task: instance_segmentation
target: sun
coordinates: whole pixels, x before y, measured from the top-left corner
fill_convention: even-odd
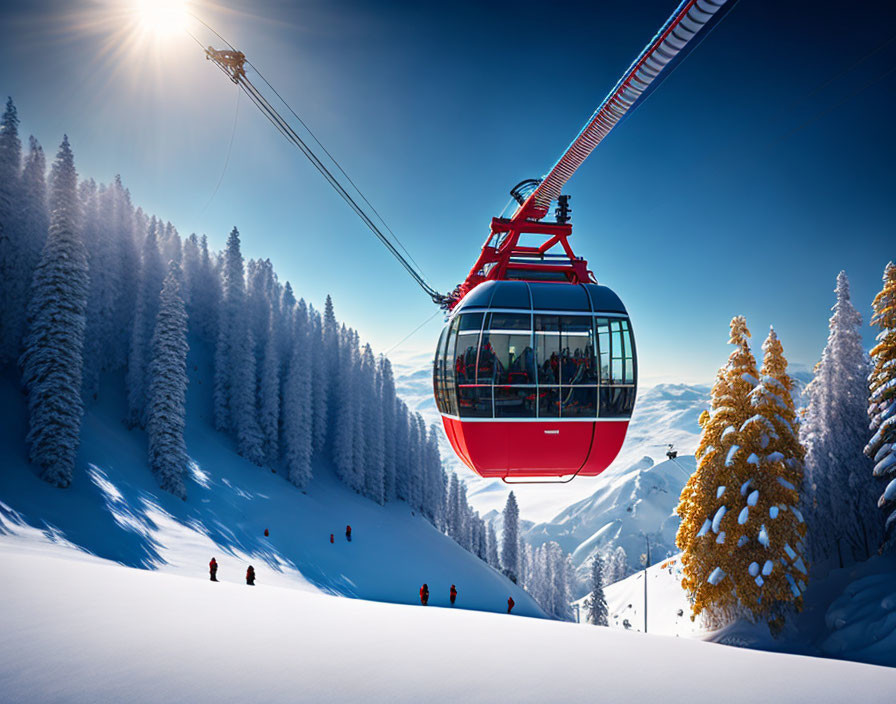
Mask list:
[[[133,0],[141,28],[148,33],[161,38],[170,36],[178,33],[185,28],[188,14],[185,0]]]

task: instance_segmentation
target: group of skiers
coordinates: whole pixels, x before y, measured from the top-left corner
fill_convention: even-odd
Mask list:
[[[218,564],[214,556],[209,563],[210,581],[218,582],[217,578]],[[420,601],[423,606],[428,605],[429,595],[429,591],[428,584],[424,583],[420,589]],[[246,584],[250,586],[255,586],[255,571],[253,566],[249,565],[246,572]],[[457,598],[458,592],[455,585],[452,584],[449,591],[449,596],[450,604],[454,606]],[[352,537],[352,530],[351,525],[346,525],[345,536],[347,541],[351,543]],[[508,597],[507,604],[507,613],[510,614],[515,603],[512,597]],[[330,544],[334,543],[334,536],[331,532],[330,537]],[[268,538],[269,532],[266,528],[263,534]]]
[[[429,592],[428,584],[424,583],[419,592],[421,604],[422,605],[427,607],[430,593]],[[456,586],[452,584],[449,591],[449,598],[451,606],[455,605],[458,593]],[[512,597],[508,597],[507,604],[507,613],[510,614],[515,603]]]
[[[218,563],[214,557],[212,557],[209,564],[210,581],[217,582]],[[249,565],[246,572],[246,584],[250,586],[255,586],[255,579],[256,577],[254,567]]]

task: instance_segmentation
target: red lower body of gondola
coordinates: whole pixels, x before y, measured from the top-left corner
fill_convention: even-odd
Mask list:
[[[475,472],[483,477],[516,480],[562,479],[574,476],[596,476],[606,469],[616,457],[622,447],[629,424],[628,420],[536,421],[466,421],[442,415],[445,431],[457,455]]]

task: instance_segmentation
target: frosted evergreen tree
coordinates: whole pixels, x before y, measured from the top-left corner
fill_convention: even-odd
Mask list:
[[[496,569],[500,569],[500,561],[498,555],[498,542],[493,522],[488,521],[486,534],[487,542],[487,561],[489,565]]]
[[[449,481],[446,512],[446,517],[447,535],[457,542],[459,542],[459,483],[456,473],[452,472]]]
[[[622,546],[617,546],[611,555],[608,572],[608,583],[612,583],[620,581],[628,576],[627,557],[625,550]]]
[[[887,485],[878,502],[879,507],[890,513],[885,525],[887,538],[886,548],[891,551],[896,544],[893,538],[893,529],[896,524],[896,511],[892,510],[896,502],[896,264],[888,262],[883,276],[884,286],[874,299],[871,323],[879,328],[876,346],[870,351],[874,366],[869,378],[870,394],[867,412],[870,419],[870,431],[873,435],[864,449],[865,454],[874,462],[873,477],[887,481]]]
[[[127,421],[130,426],[145,426],[146,419],[149,348],[159,304],[159,298],[165,274],[165,270],[157,242],[158,224],[153,220],[143,244],[141,268],[138,281],[138,290],[132,331],[127,375],[128,405],[128,414]]]
[[[281,371],[280,353],[274,312],[270,311],[263,352],[263,358],[259,404],[259,422],[264,440],[263,445],[267,466],[274,468],[279,458],[280,406],[281,391],[280,387]]]
[[[183,251],[182,274],[183,278],[182,295],[185,302],[189,320],[197,315],[194,298],[199,281],[200,259],[199,238],[193,233],[183,241]]]
[[[335,451],[335,435],[338,431],[338,417],[342,410],[339,404],[342,393],[341,389],[343,376],[340,365],[343,360],[343,351],[340,347],[342,342],[339,326],[335,317],[334,307],[331,297],[327,295],[325,302],[322,325],[322,346],[324,374],[321,378],[322,382],[322,395],[329,400],[325,427],[327,435],[327,441],[331,446],[332,451]]]
[[[516,584],[519,568],[519,510],[514,493],[510,491],[503,512],[503,529],[501,563],[505,575]]]
[[[378,394],[379,382],[377,378],[377,364],[370,345],[366,344],[364,348],[361,361],[361,375],[362,381],[365,447],[365,495],[380,504],[385,503],[385,457],[383,411]]]
[[[245,287],[243,263],[238,230],[234,227],[229,236],[224,256],[224,267],[222,273],[222,292],[218,322],[218,334],[215,354],[214,403],[215,428],[222,431],[231,427],[231,416],[230,399],[232,392],[234,353],[236,347],[246,341],[244,336],[237,337],[245,321]]]
[[[808,538],[814,560],[818,562],[842,561],[847,547],[856,558],[867,558],[879,545],[882,529],[879,513],[875,509],[878,491],[872,476],[872,465],[862,453],[870,435],[864,417],[868,402],[867,375],[871,367],[861,339],[861,316],[851,303],[848,280],[844,272],[839,273],[835,290],[837,297],[830,320],[828,340],[814,377],[806,391],[808,401],[800,437],[806,448],[806,469],[802,503],[809,525]]]
[[[21,312],[26,302],[24,295],[30,282],[24,279],[24,273],[22,269],[25,245],[20,224],[21,170],[22,148],[18,133],[19,118],[13,101],[9,97],[0,124],[0,280],[3,284],[0,288],[0,366],[4,366],[15,359],[21,337]]]
[[[526,584],[529,578],[532,566],[529,560],[529,556],[526,549],[526,542],[520,534],[518,550],[519,558],[519,566],[517,578],[517,583],[522,586]]]
[[[9,290],[10,298],[19,302],[11,309],[5,312],[9,314],[10,346],[15,342],[14,358],[18,356],[26,329],[25,318],[28,298],[34,272],[40,260],[42,250],[46,241],[49,224],[49,216],[46,187],[46,163],[43,151],[34,137],[29,137],[29,148],[21,178],[21,199],[19,209],[19,223],[21,248],[19,258],[19,268],[14,279],[4,279],[4,286],[16,286],[17,290]]]
[[[134,284],[135,273],[140,270],[140,249],[138,245],[137,218],[127,190],[122,184],[120,177],[116,176],[110,190],[112,220],[110,227],[111,250],[109,270],[105,274],[107,285],[104,290],[103,309],[104,313],[102,330],[97,334],[108,346],[102,358],[109,361],[103,365],[110,369],[122,369],[127,365],[130,348],[130,337],[136,305],[137,288]],[[140,226],[140,244],[147,228]],[[164,276],[165,271],[163,266],[159,273]]]
[[[357,355],[353,350],[353,337],[343,325],[339,337],[340,341],[337,347],[337,360],[334,368],[339,370],[334,390],[335,397],[332,406],[332,416],[334,420],[334,426],[331,430],[332,442],[332,455],[338,478],[348,486],[355,486],[354,473],[354,443],[356,403],[355,384],[356,376],[354,372]]]
[[[396,420],[397,408],[394,378],[390,361],[385,356],[381,356],[379,360],[378,379],[379,383],[378,394],[383,425],[383,439],[384,496],[386,501],[394,499],[396,494]]]
[[[186,363],[188,350],[187,337],[187,316],[184,302],[180,294],[181,271],[177,263],[172,261],[163,283],[151,346],[149,366],[147,428],[149,444],[149,462],[160,488],[186,500],[186,488],[184,482],[188,461],[184,436],[186,417],[186,398],[187,380]]]
[[[27,315],[27,333],[20,363],[23,368],[22,382],[28,396],[29,418],[28,444],[30,460],[40,467],[41,478],[63,488],[71,483],[79,439],[82,405],[80,393],[87,293],[89,283],[86,253],[79,232],[80,215],[77,194],[77,176],[69,143],[65,136],[56,157],[51,173],[51,216],[47,240],[34,275]]]
[[[312,383],[313,405],[313,445],[315,453],[323,453],[326,447],[329,399],[328,394],[331,387],[326,376],[327,370],[327,361],[323,348],[323,321],[319,312],[312,309],[311,315]]]
[[[408,477],[408,459],[410,451],[410,446],[408,409],[405,403],[399,400],[397,404],[396,417],[396,499],[408,501],[409,494]]]
[[[604,593],[604,586],[603,563],[599,555],[595,555],[592,561],[592,566],[590,580],[590,595],[585,604],[588,623],[593,625],[608,626],[608,609]]]
[[[311,353],[307,309],[304,301],[300,301],[295,310],[294,318],[295,322],[294,342],[283,392],[283,431],[284,459],[290,481],[303,490],[312,478],[312,430],[313,426],[312,407]]]
[[[195,273],[194,282],[191,286],[191,303],[193,310],[190,319],[191,330],[195,329],[206,341],[215,341],[217,333],[217,322],[220,291],[220,282],[212,255],[210,254],[206,235],[202,235],[199,241],[199,256],[198,267]]]
[[[252,351],[255,347],[252,333],[246,330],[246,325],[238,325],[237,329],[244,334],[240,336],[245,342],[232,351],[233,361],[231,381],[230,413],[239,454],[260,467],[265,463],[264,438],[258,422],[256,400],[256,358]]]
[[[435,426],[430,425],[426,439],[425,454],[426,475],[427,479],[425,496],[426,510],[427,515],[435,526],[441,530],[445,522],[445,500],[447,484],[447,476],[442,466],[438,442],[438,432]]]

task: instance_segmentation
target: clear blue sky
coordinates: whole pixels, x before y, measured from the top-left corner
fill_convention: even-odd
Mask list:
[[[867,2],[849,10],[842,2],[744,0],[649,100],[600,146],[568,185],[574,211],[574,248],[631,309],[645,379],[709,381],[726,357],[727,324],[733,315],[744,314],[759,343],[773,323],[792,361],[811,366],[822,351],[836,273],[845,268],[864,318],[887,260],[896,258],[896,136],[896,4]],[[615,81],[674,8],[675,0],[624,2],[391,3],[366,1],[196,0],[192,8],[248,55],[312,127],[390,223],[437,289],[448,290],[464,278],[512,184],[546,172]],[[129,31],[113,0],[35,0],[3,4],[0,26],[0,91],[16,100],[24,134],[34,133],[51,154],[65,131],[70,135],[80,175],[107,181],[119,172],[138,205],[175,223],[182,234],[204,231],[219,248],[234,223],[240,227],[246,257],[271,257],[278,273],[316,306],[331,292],[339,316],[383,352],[434,312],[432,305],[301,156],[243,98],[230,161],[217,194],[205,207],[222,173],[234,118],[236,91],[185,35],[154,42]],[[435,346],[439,316],[407,342],[408,351],[427,352]]]

